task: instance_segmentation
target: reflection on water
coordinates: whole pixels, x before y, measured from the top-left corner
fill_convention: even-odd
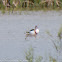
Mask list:
[[[34,13],[30,12],[26,12],[28,13],[24,15],[23,11],[22,14],[23,15],[0,15],[0,60],[7,59],[13,60],[17,59],[15,60],[21,60],[19,59],[24,60],[25,58],[25,51],[31,46],[33,47],[34,51],[34,58],[38,56],[42,56],[45,61],[46,59],[46,62],[48,62],[48,60],[47,60],[49,56],[50,55],[54,57],[55,58],[57,58],[57,54],[53,44],[46,33],[46,31],[49,31],[53,36],[55,39],[57,36],[57,34],[59,29],[62,24],[62,17],[61,12],[57,12],[53,11],[49,12],[51,11],[47,12],[42,12],[38,11],[40,12],[32,12]],[[35,25],[39,25],[38,26],[40,30],[39,35],[38,33],[37,38],[33,37],[28,37],[26,41],[25,38],[25,32],[30,30],[30,29],[34,28]]]

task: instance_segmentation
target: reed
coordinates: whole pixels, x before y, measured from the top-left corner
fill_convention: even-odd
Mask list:
[[[61,1],[62,3],[62,0],[60,0]]]
[[[29,62],[33,62],[33,48],[30,48],[26,53],[26,60]]]
[[[36,58],[35,62],[41,62],[43,58],[40,56]]]
[[[57,6],[56,5],[56,0],[54,0],[54,10]]]
[[[61,26],[58,32],[58,36],[61,41],[62,38],[62,26]]]
[[[54,38],[52,34],[48,31],[46,33],[48,34],[49,38],[52,42],[57,53],[57,60],[59,60],[60,54],[62,53],[60,53],[62,50],[62,26],[61,26],[58,31],[56,38]],[[56,62],[55,58],[54,60],[53,58],[53,62]],[[50,59],[52,60],[51,56]]]
[[[49,62],[57,62],[57,60],[51,56],[49,56]]]
[[[1,10],[2,14],[5,14],[5,10]]]
[[[27,62],[41,62],[43,58],[43,57],[40,56],[35,59],[34,58],[34,51],[32,47],[30,48],[29,49],[26,53],[25,51],[26,57]]]
[[[54,46],[54,47],[56,50],[58,52],[60,48],[60,40],[54,38],[52,34],[48,31],[45,32],[48,34],[49,38],[52,42]]]
[[[31,10],[42,10],[46,8],[47,10],[51,9],[49,10],[54,9],[52,10],[57,9],[62,9],[62,0],[58,1],[60,0],[54,0],[48,1],[50,0],[46,1],[48,0],[25,0],[27,1],[23,0],[10,0],[10,9],[13,9],[13,12],[15,10],[19,11],[17,10],[26,10],[24,9]],[[0,9],[5,9],[8,8],[4,6],[2,2],[2,0],[0,0]],[[13,1],[15,1],[16,7],[13,3]],[[18,3],[19,3],[19,4],[18,5]]]
[[[5,9],[5,7],[2,2],[2,0],[0,0],[0,9],[3,10]]]

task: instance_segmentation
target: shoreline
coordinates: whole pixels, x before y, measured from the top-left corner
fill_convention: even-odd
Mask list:
[[[2,11],[0,11],[0,16],[3,15],[40,15],[38,16],[43,15],[62,15],[61,12],[62,14],[62,10],[56,11],[55,10],[47,11],[40,10],[38,11],[13,11],[15,12],[9,11],[5,11],[5,13],[2,13]]]

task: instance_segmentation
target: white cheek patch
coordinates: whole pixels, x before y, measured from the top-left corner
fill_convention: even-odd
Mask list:
[[[39,33],[39,29],[36,29],[36,33]]]

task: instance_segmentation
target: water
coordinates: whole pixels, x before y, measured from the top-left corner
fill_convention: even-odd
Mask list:
[[[5,14],[7,15],[2,15],[1,13],[0,18],[0,60],[16,60],[14,61],[19,60],[25,60],[25,51],[31,47],[34,49],[34,58],[39,57],[37,56],[42,56],[45,61],[46,59],[46,62],[48,62],[48,60],[47,60],[49,56],[50,55],[54,57],[55,58],[57,58],[57,54],[54,46],[52,42],[49,38],[46,32],[47,31],[48,31],[52,34],[55,39],[57,36],[58,31],[62,24],[62,11],[57,12],[55,11],[51,11],[45,12],[41,11],[35,12],[27,11],[29,12],[22,12],[21,15],[17,14],[19,15],[11,14],[9,15]],[[25,32],[30,30],[31,29],[35,27],[35,25],[37,25],[40,31],[38,35],[37,34],[37,38],[33,37],[28,37],[26,41],[25,38]]]

